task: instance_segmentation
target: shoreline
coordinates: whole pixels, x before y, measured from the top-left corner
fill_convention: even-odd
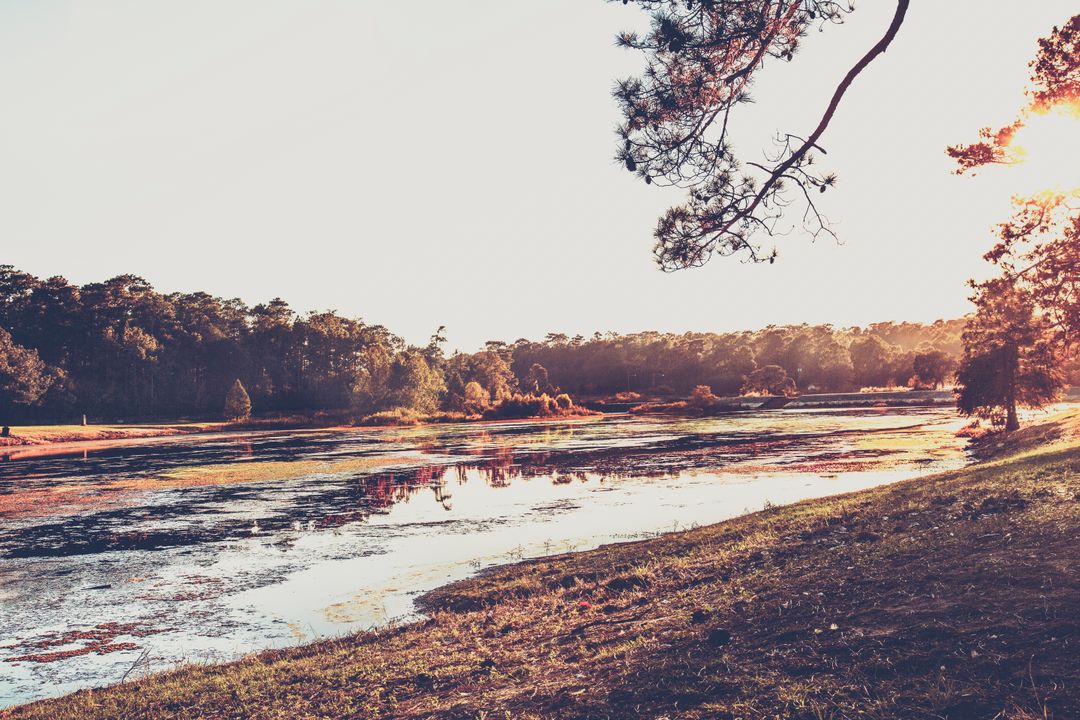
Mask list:
[[[557,417],[493,419],[483,419],[411,424],[358,425],[342,424],[292,423],[281,426],[233,425],[224,422],[179,424],[162,423],[158,424],[64,426],[32,426],[36,428],[86,428],[86,438],[78,439],[57,433],[52,438],[35,434],[20,436],[16,435],[2,440],[27,440],[23,442],[0,443],[0,462],[53,455],[69,455],[121,448],[178,443],[188,439],[204,440],[219,437],[263,437],[276,434],[295,434],[398,431],[408,428],[515,423],[550,423],[596,421],[604,418],[627,417],[630,413],[606,413]],[[22,428],[12,427],[13,433]]]
[[[653,717],[676,710],[682,718],[822,715],[874,711],[877,717],[989,717],[1005,708],[1013,718],[1034,717],[1035,710],[1076,708],[1079,667],[1069,661],[1080,626],[1067,618],[1080,586],[1074,538],[1080,527],[1080,415],[1073,413],[1021,431],[1006,450],[1010,455],[882,487],[773,508],[688,531],[501,566],[425,594],[418,603],[429,616],[415,623],[282,650],[264,651],[225,665],[193,666],[127,683],[0,711],[3,718],[152,718],[231,715],[244,710],[263,716],[472,717],[501,710],[534,717]],[[1034,705],[1030,682],[1037,684],[1041,706]]]

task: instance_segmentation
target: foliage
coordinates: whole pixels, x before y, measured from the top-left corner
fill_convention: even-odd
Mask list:
[[[532,393],[516,393],[497,402],[484,413],[485,418],[492,419],[552,418],[596,414],[588,410],[575,407],[569,395],[561,394],[554,398],[545,393],[537,395]]]
[[[956,368],[956,362],[951,356],[940,350],[933,349],[922,352],[917,352],[914,357],[913,364],[916,381],[918,385],[935,389],[945,384]]]
[[[491,401],[491,397],[487,390],[476,381],[471,381],[464,387],[464,406],[469,413],[482,413],[490,407]]]
[[[1017,132],[1030,120],[1031,116],[1044,114],[1060,106],[1080,104],[1080,15],[1075,15],[1062,26],[1053,28],[1048,36],[1039,40],[1039,48],[1035,58],[1030,64],[1031,72],[1027,92],[1028,102],[1013,123],[997,130],[986,127],[979,131],[979,141],[969,145],[960,144],[948,148],[946,153],[958,163],[957,173],[961,173],[990,164],[1009,164],[1018,161],[1011,143]]]
[[[365,425],[379,426],[384,425],[420,425],[423,419],[421,415],[415,411],[407,408],[400,407],[390,410],[385,410],[365,416],[359,423]]]
[[[1041,407],[1054,399],[1061,386],[1061,379],[1045,322],[1035,314],[1033,301],[1027,293],[1001,278],[982,285],[975,299],[978,311],[969,322],[964,335],[966,350],[957,373],[957,406],[962,413],[989,419],[995,425],[1011,431],[1019,428],[1017,407]]]
[[[758,369],[749,375],[742,389],[743,394],[761,394],[790,396],[796,394],[797,390],[794,380],[788,376],[784,368],[776,365],[769,365]]]
[[[854,339],[849,347],[853,377],[858,377],[862,386],[880,387],[885,386],[896,376],[892,366],[898,353],[891,344],[878,335],[869,334]]]
[[[606,395],[618,398],[621,393],[633,402],[645,394],[687,397],[696,385],[707,385],[719,396],[738,394],[748,376],[760,367],[777,364],[804,389],[815,391],[851,391],[868,386],[905,385],[914,375],[913,362],[916,352],[939,350],[954,358],[961,352],[962,319],[925,325],[917,323],[878,323],[865,328],[836,329],[829,326],[774,326],[755,332],[674,334],[646,332],[629,335],[597,334],[589,339],[552,334],[542,341],[518,341],[512,345],[512,370],[524,378],[534,363],[545,367],[551,382],[577,398],[583,395]],[[885,365],[863,360],[856,369],[853,359],[868,346],[880,349]]]
[[[224,416],[226,420],[235,422],[240,421],[244,421],[250,418],[252,407],[250,398],[246,390],[240,380],[236,379],[230,388],[226,396],[224,408]]]
[[[28,405],[37,402],[49,388],[55,378],[49,372],[36,351],[19,346],[13,342],[10,334],[0,327],[0,412],[15,404]]]
[[[711,406],[716,402],[717,398],[713,393],[710,387],[706,385],[698,385],[693,390],[688,400],[689,404],[696,407],[703,408]]]
[[[773,151],[762,161],[742,162],[736,157],[728,133],[728,120],[737,107],[750,101],[750,85],[768,59],[792,61],[802,36],[812,28],[841,23],[852,7],[832,0],[715,0],[688,3],[680,0],[633,0],[652,15],[651,30],[644,34],[628,32],[618,36],[619,45],[642,53],[647,64],[642,75],[619,82],[614,94],[624,118],[619,130],[618,161],[646,182],[686,188],[688,202],[669,210],[657,224],[655,255],[661,267],[669,270],[701,265],[713,255],[743,254],[753,260],[775,260],[776,251],[764,252],[751,241],[757,232],[772,236],[786,207],[798,202],[804,206],[804,223],[811,234],[830,233],[826,218],[818,210],[814,198],[836,182],[834,175],[818,173],[815,164],[820,139],[850,84],[871,61],[886,50],[903,22],[909,1],[898,0],[896,13],[885,35],[859,60],[840,81],[817,126],[803,133],[779,133]]]
[[[999,241],[984,257],[1002,271],[998,278],[975,286],[977,313],[965,334],[965,355],[958,374],[960,389],[957,402],[962,412],[986,415],[1009,431],[1018,428],[1016,405],[1040,406],[1053,398],[1062,381],[1064,368],[1076,358],[1076,339],[1080,326],[1080,184],[1080,174],[1071,190],[1049,189],[1043,192],[1014,198],[1016,209],[1013,217],[998,228]],[[1012,145],[1016,134],[1036,116],[1063,110],[1080,119],[1080,14],[1039,41],[1027,92],[1028,101],[1013,124],[999,130],[981,129],[978,143],[950,147],[946,152],[958,162],[958,174],[991,164],[1011,164],[1023,161],[1023,152]]]
[[[962,320],[931,323],[879,323],[866,328],[839,329],[828,326],[774,326],[754,332],[597,334],[589,338],[552,334],[540,341],[490,342],[481,351],[443,357],[441,330],[423,347],[410,347],[385,328],[328,311],[298,315],[279,297],[252,307],[204,293],[160,294],[142,279],[128,275],[79,287],[58,278],[43,280],[0,265],[0,327],[9,333],[13,348],[3,356],[25,358],[26,377],[34,379],[22,404],[9,403],[4,409],[14,420],[64,420],[88,414],[104,419],[219,417],[222,399],[239,378],[259,413],[305,415],[323,412],[362,417],[397,408],[413,409],[422,417],[445,410],[475,415],[516,394],[584,396],[688,396],[696,385],[706,385],[719,395],[736,395],[748,376],[765,365],[777,365],[806,390],[845,391],[880,383],[883,374],[901,384],[913,376],[914,353],[937,349],[952,356],[959,353]],[[885,369],[876,360],[855,362],[869,346],[891,359]]]
[[[423,354],[416,352],[407,352],[398,358],[394,365],[390,382],[393,407],[408,409],[420,414],[433,414],[440,408],[441,396],[446,392],[446,385],[443,377]]]
[[[550,382],[549,375],[545,367],[538,363],[533,363],[522,384],[531,392],[536,393],[550,393],[555,391]]]

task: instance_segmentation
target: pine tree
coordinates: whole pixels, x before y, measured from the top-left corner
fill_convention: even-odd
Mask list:
[[[246,390],[240,380],[236,379],[228,392],[225,400],[224,415],[227,420],[233,422],[243,421],[250,418],[252,406],[250,398]]]
[[[963,336],[965,353],[957,373],[957,406],[962,413],[985,418],[1008,432],[1019,428],[1017,407],[1041,407],[1055,399],[1062,383],[1058,357],[1049,341],[1050,333],[1045,320],[1036,314],[1030,294],[1017,287],[1010,278],[1002,277],[982,284],[975,299],[978,312],[970,319]]]

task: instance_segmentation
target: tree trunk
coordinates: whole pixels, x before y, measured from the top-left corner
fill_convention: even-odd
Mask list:
[[[1007,420],[1005,428],[1006,432],[1012,432],[1018,430],[1020,426],[1019,425],[1015,400],[1011,400],[1008,409]]]
[[[1005,429],[1006,432],[1012,432],[1020,429],[1017,412],[1016,393],[1016,388],[1018,379],[1019,363],[1019,348],[1010,347],[1008,357],[1009,361],[1008,376],[1007,415],[1007,419]]]

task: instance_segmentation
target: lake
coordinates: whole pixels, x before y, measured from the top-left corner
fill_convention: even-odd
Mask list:
[[[0,460],[0,707],[102,685],[191,662],[220,661],[257,651],[409,620],[418,594],[490,566],[712,523],[763,507],[856,490],[960,466],[967,460],[954,410],[942,408],[760,411],[705,419],[609,417],[564,422],[511,422],[403,428],[217,435],[78,453]]]

